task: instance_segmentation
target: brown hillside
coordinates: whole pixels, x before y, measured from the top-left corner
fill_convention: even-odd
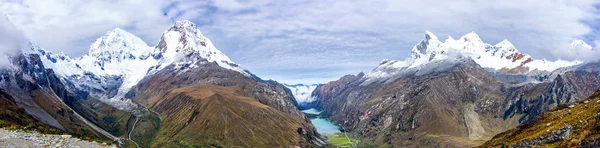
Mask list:
[[[239,87],[225,87],[210,85],[198,85],[193,86],[173,89],[164,93],[154,95],[148,99],[147,105],[157,112],[159,112],[163,118],[163,125],[156,137],[155,147],[166,147],[178,145],[182,146],[193,145],[204,147],[212,146],[221,147],[284,147],[294,145],[298,145],[301,141],[302,123],[288,114],[279,111],[266,105],[262,104],[255,99],[238,95]]]

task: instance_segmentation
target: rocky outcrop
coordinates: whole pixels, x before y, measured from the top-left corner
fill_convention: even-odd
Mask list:
[[[505,105],[509,108],[505,112],[505,119],[513,117],[516,113],[525,115],[519,119],[523,123],[532,119],[538,115],[553,108],[558,105],[579,100],[584,99],[591,95],[596,90],[600,87],[600,73],[592,71],[572,71],[559,75],[553,80],[538,84],[532,84],[510,88],[507,94],[507,100]]]
[[[513,147],[517,148],[526,147],[540,146],[545,144],[549,144],[561,141],[568,139],[573,129],[573,127],[569,125],[566,126],[557,130],[551,131],[553,132],[538,137],[534,139],[529,140],[527,139],[521,141],[513,145],[508,146],[508,147],[513,148]]]
[[[582,100],[559,105],[548,111],[539,115],[532,120],[518,127],[499,134],[495,136],[490,140],[479,147],[597,147],[598,143],[598,136],[600,129],[600,114],[597,112],[600,107],[600,90],[595,92],[592,96]]]

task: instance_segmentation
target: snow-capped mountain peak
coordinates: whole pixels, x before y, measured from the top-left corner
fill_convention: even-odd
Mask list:
[[[204,37],[194,23],[186,20],[182,21],[177,21],[172,27],[165,31],[159,43],[156,47],[157,51],[153,54],[157,57],[161,57],[160,63],[171,63],[177,65],[193,65],[199,62],[207,61],[208,62],[215,62],[221,67],[239,72],[246,75],[250,75],[249,73],[237,64],[230,60],[229,57],[216,48],[208,38]],[[161,64],[160,68],[164,68],[165,64]]]
[[[115,28],[99,38],[95,40],[95,42],[91,44],[89,50],[87,54],[91,56],[106,56],[128,54],[132,54],[138,56],[141,54],[150,50],[148,45],[140,38],[124,30],[119,28]],[[125,56],[130,56],[128,55],[122,55]]]
[[[211,43],[209,39],[202,35],[196,25],[189,21],[177,21],[163,33],[160,41],[156,46],[150,47],[140,38],[122,29],[118,28],[113,29],[97,39],[91,44],[88,52],[82,56],[71,60],[68,56],[54,54],[40,50],[38,53],[43,56],[42,60],[47,67],[53,69],[60,76],[67,81],[74,83],[75,88],[89,91],[93,97],[98,98],[104,102],[121,109],[128,110],[133,106],[131,100],[123,99],[126,93],[142,79],[172,65],[174,71],[181,72],[213,62],[224,68],[236,71],[251,77],[251,74],[238,65],[231,61],[225,54],[220,51]]]
[[[473,30],[472,32],[470,32],[462,36],[459,40],[461,40],[465,42],[482,42],[482,41],[479,36],[480,35],[476,34]]]
[[[448,60],[449,58],[464,57],[469,57],[476,63],[485,68],[489,68],[498,71],[503,71],[509,73],[518,73],[516,74],[526,73],[537,70],[549,72],[562,67],[566,67],[581,64],[581,61],[562,61],[564,60],[554,61],[540,60],[534,59],[529,55],[519,52],[512,43],[507,40],[503,40],[497,44],[493,45],[483,42],[479,36],[474,32],[470,32],[462,36],[457,40],[450,37],[443,42],[439,41],[437,37],[430,31],[425,31],[425,39],[414,46],[410,57],[402,61],[386,60],[382,61],[380,65],[371,72],[364,78],[381,78],[395,75],[396,71],[401,71],[407,69],[417,69],[424,65],[430,65],[439,61],[462,61],[460,60]],[[582,46],[588,45],[577,40],[572,46]],[[452,55],[450,54],[459,54],[463,56]]]
[[[505,39],[500,42],[494,45],[495,48],[492,50],[495,50],[491,53],[496,56],[500,56],[501,58],[505,58],[516,53],[519,54],[520,52],[516,49],[512,43]]]
[[[188,20],[180,20],[182,21],[177,21],[167,30],[170,31],[175,31],[183,33],[190,34],[197,36],[202,36],[201,32],[197,28],[196,24]]]
[[[495,47],[499,47],[513,50],[517,50],[516,49],[512,43],[505,39],[500,42],[494,45]]]
[[[591,50],[593,49],[592,46],[586,43],[584,42],[586,41],[580,40],[574,40],[571,42],[571,46],[574,48],[577,48]]]
[[[425,36],[425,40],[429,40],[433,39],[434,40],[438,40],[438,37],[434,34],[431,32],[427,30],[424,32],[426,32]]]

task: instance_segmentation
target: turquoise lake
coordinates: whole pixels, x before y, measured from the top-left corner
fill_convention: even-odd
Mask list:
[[[305,110],[302,110],[302,112],[306,114],[307,114],[307,116],[320,134],[327,135],[333,134],[339,132],[341,132],[341,127],[334,124],[328,120],[320,116],[321,111],[317,109],[313,108]]]

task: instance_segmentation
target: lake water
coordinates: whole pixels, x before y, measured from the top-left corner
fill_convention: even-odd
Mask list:
[[[339,132],[341,132],[341,127],[334,124],[328,120],[320,116],[321,111],[317,109],[313,108],[305,110],[302,110],[302,112],[306,114],[307,114],[307,116],[320,134],[326,135],[330,135]]]

